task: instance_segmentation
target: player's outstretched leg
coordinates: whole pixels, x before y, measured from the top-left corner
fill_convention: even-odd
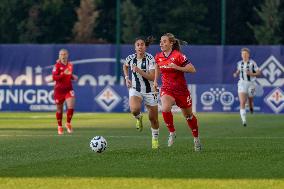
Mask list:
[[[240,109],[240,114],[242,121],[243,126],[246,127],[247,126],[246,121],[246,109]]]
[[[197,118],[192,114],[190,115],[192,116],[187,116],[186,118],[188,125],[190,128],[192,132],[193,138],[194,136],[194,150],[197,151],[201,151],[201,145],[199,137],[198,128]]]
[[[142,98],[138,96],[130,96],[129,103],[131,113],[136,120],[136,126],[135,124],[137,131],[141,132],[143,129],[143,116],[141,112]],[[131,90],[130,91],[131,93]]]
[[[73,95],[72,97],[68,97],[66,100],[67,107],[66,118],[67,116],[66,120],[67,118],[66,122],[66,126],[65,124],[68,133],[72,133],[73,131],[73,129],[71,125],[71,121],[74,113],[75,97]]]
[[[165,122],[170,134],[169,133],[168,142],[168,147],[172,146],[174,143],[174,141],[176,137],[175,128],[173,122],[173,115],[171,111],[169,112],[162,112],[163,117],[164,121]]]
[[[137,131],[141,132],[143,129],[143,114],[140,112],[138,115],[134,116],[136,119],[136,127]]]
[[[158,149],[159,147],[158,136],[159,138],[159,128],[158,111],[158,107],[155,102],[153,105],[154,106],[146,105],[146,106],[148,110],[148,114],[149,120],[151,124],[152,140],[152,149]]]
[[[58,125],[57,131],[58,129],[58,134],[61,135],[63,134],[62,121],[63,113],[61,112],[56,112],[56,117]]]
[[[245,127],[247,126],[246,117],[246,111],[245,107],[247,99],[247,94],[242,92],[239,92],[238,95],[239,95],[240,107],[240,115],[242,122],[243,126]]]
[[[254,112],[254,108],[253,97],[249,97],[249,103],[250,113],[253,114]]]
[[[73,131],[73,129],[71,125],[71,121],[73,116],[74,110],[75,109],[68,109],[66,114],[67,118],[66,127],[68,133],[72,133]]]

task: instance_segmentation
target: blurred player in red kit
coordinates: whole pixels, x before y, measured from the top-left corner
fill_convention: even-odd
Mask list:
[[[195,73],[196,71],[194,66],[189,62],[184,54],[180,50],[180,41],[176,39],[174,35],[170,33],[166,33],[161,37],[160,44],[161,52],[155,55],[156,64],[154,86],[155,88],[159,87],[157,82],[161,72],[162,78],[162,84],[160,93],[162,106],[162,113],[164,121],[166,124],[170,133],[168,140],[168,147],[172,146],[176,137],[175,127],[173,121],[173,115],[171,111],[173,105],[175,104],[181,109],[194,138],[194,147],[195,151],[201,151],[201,145],[198,134],[198,127],[197,120],[195,116],[192,111],[192,101],[190,93],[187,87],[187,84],[185,78],[184,73]]]
[[[67,109],[67,114],[66,112],[67,120],[66,125],[65,125],[68,133],[72,133],[73,131],[71,124],[71,120],[73,115],[74,109],[75,99],[75,95],[73,90],[72,81],[72,80],[76,81],[78,78],[77,76],[73,74],[73,66],[68,60],[68,51],[65,49],[61,49],[59,52],[59,58],[54,66],[53,71],[52,70],[53,81],[55,81],[54,92],[54,98],[57,108],[56,115],[58,126],[58,134],[61,135],[63,134],[62,122],[63,112],[63,106],[65,101],[66,101]]]

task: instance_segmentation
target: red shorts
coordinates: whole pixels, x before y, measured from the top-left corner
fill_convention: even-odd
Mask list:
[[[177,106],[181,108],[190,108],[192,105],[192,99],[189,91],[188,90],[183,94],[177,94],[167,90],[161,90],[160,96],[168,95],[174,98]]]
[[[75,97],[75,94],[73,90],[70,91],[66,92],[68,93],[58,93],[54,92],[54,96],[55,104],[63,104],[66,99]]]

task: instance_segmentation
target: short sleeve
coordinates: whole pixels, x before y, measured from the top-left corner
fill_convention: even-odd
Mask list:
[[[147,69],[151,70],[155,69],[156,62],[154,57],[150,54],[146,53],[148,54],[146,55],[149,62],[149,68]]]
[[[253,64],[252,71],[255,72],[258,70],[259,70],[259,69],[255,61],[253,61]]]
[[[52,74],[54,75],[58,75],[59,74],[59,70],[57,66],[57,65],[56,63],[53,67]]]
[[[131,56],[130,55],[125,59],[124,64],[130,66]]]
[[[180,65],[184,67],[185,66],[190,63],[187,58],[186,55],[185,55],[181,53],[180,54],[178,60]]]
[[[240,71],[241,71],[241,70],[240,66],[241,62],[237,62],[237,70]]]

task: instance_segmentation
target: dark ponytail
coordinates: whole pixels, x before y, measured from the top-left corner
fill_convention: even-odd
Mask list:
[[[145,38],[146,37],[141,36],[136,38],[134,43],[135,43],[139,40],[141,40],[145,42],[145,46],[148,47],[149,47],[149,45],[153,43],[155,40],[156,39],[152,36],[149,36]]]

